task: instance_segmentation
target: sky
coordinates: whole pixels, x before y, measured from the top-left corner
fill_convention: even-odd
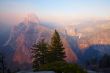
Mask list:
[[[32,13],[36,14],[38,17],[38,18],[42,20],[54,21],[58,22],[57,21],[61,22],[65,21],[81,19],[96,18],[109,18],[110,16],[110,0],[0,0],[0,20],[5,20],[16,21],[21,19],[21,18],[26,16],[27,14]]]

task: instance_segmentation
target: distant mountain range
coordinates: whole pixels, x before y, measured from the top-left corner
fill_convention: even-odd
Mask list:
[[[31,16],[27,16],[22,22],[17,25],[13,26],[4,25],[3,23],[0,23],[0,42],[0,51],[6,56],[6,60],[10,60],[8,62],[9,66],[11,64],[15,64],[15,66],[20,66],[24,67],[21,69],[27,69],[25,68],[31,65],[31,49],[30,49],[34,43],[37,43],[40,39],[45,38],[45,41],[48,42],[49,42],[50,39],[55,28],[56,29],[59,31],[59,32],[65,48],[65,53],[66,51],[67,58],[65,58],[65,60],[72,63],[76,62],[81,63],[83,63],[90,59],[94,57],[99,58],[100,58],[105,54],[109,54],[110,52],[110,31],[110,21],[107,20],[103,21],[97,21],[93,22],[91,21],[82,23],[75,25],[62,25],[54,24],[47,22],[43,22],[39,20],[36,16],[32,15]]]

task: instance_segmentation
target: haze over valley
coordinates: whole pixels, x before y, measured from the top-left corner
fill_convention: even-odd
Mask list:
[[[106,0],[100,0],[94,1],[96,0],[92,0],[84,1],[86,0],[72,1],[68,1],[64,0],[58,1],[52,0],[54,1],[46,0],[48,1],[38,0],[31,0],[33,1],[25,0],[21,1],[17,0],[7,1],[9,0],[3,0],[1,1],[0,2],[0,49],[0,54],[1,54],[5,57],[4,61],[6,62],[6,67],[13,72],[18,70],[19,69],[20,71],[25,70],[31,70],[32,66],[32,49],[33,44],[38,43],[43,39],[45,39],[45,42],[51,44],[51,39],[53,35],[55,30],[58,32],[62,42],[64,49],[66,57],[63,59],[69,64],[77,64],[84,68],[85,69],[90,70],[99,71],[100,61],[103,62],[102,60],[105,55],[110,56],[110,8],[109,10],[110,5],[110,1]],[[91,63],[95,60],[95,64]],[[104,60],[104,66],[105,64],[105,60]],[[109,69],[110,67],[107,66]],[[100,69],[103,70],[103,69],[104,68]]]

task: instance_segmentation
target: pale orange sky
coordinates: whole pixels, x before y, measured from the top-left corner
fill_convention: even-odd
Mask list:
[[[0,3],[0,20],[16,23],[23,20],[23,16],[24,17],[29,13],[35,13],[37,17],[41,20],[43,20],[59,23],[65,23],[73,20],[74,21],[89,19],[106,19],[110,18],[110,0],[1,0]]]

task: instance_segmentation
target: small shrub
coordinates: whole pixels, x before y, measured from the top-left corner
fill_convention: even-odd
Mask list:
[[[65,62],[59,61],[51,63],[48,64],[45,64],[40,67],[40,70],[55,71],[57,73],[63,73],[61,72],[66,73],[88,73],[82,69],[76,64],[69,64]]]

